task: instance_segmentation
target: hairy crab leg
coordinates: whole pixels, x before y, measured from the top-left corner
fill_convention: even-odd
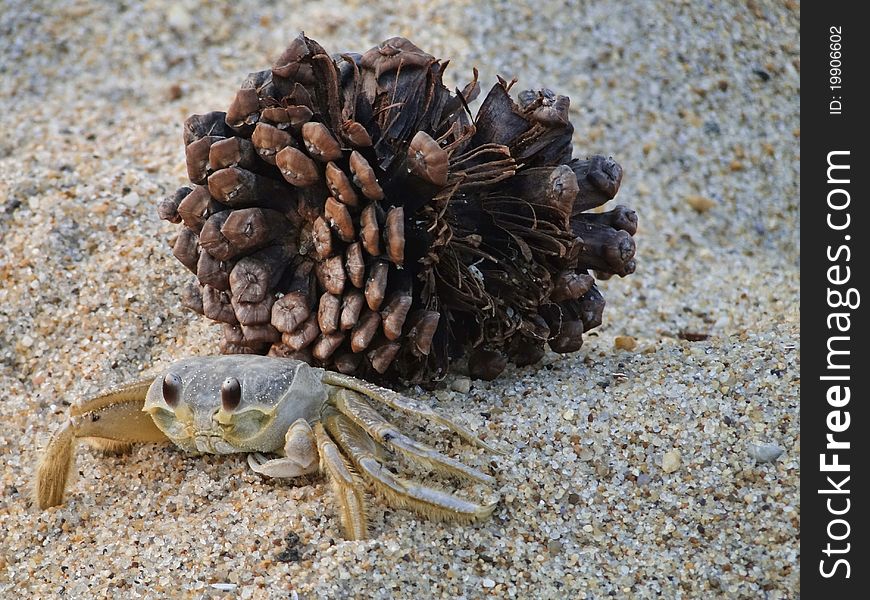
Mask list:
[[[489,484],[494,484],[494,478],[459,461],[442,454],[432,447],[406,436],[374,409],[363,396],[351,390],[334,387],[330,392],[330,400],[338,411],[351,419],[377,441],[398,451],[409,460],[444,473],[462,476],[474,480]]]
[[[367,516],[362,487],[355,477],[351,467],[341,453],[335,442],[329,437],[321,423],[316,423],[313,428],[321,463],[321,469],[327,473],[333,484],[335,496],[339,502],[341,520],[347,539],[354,540],[365,539],[367,535]]]
[[[438,413],[434,410],[396,392],[350,376],[330,371],[324,371],[321,379],[323,383],[337,387],[352,390],[372,399],[380,402],[396,410],[424,418],[430,421],[447,427],[469,443],[497,454],[505,453],[485,442],[465,427]]]
[[[75,443],[77,439],[86,438],[100,448],[111,451],[121,450],[135,442],[152,442],[167,441],[166,437],[156,426],[148,414],[142,411],[147,391],[153,379],[128,384],[71,406],[69,419],[51,437],[38,465],[34,493],[37,504],[42,509],[61,504],[68,477],[74,463]]]
[[[481,505],[456,496],[394,475],[382,466],[370,449],[370,441],[362,430],[347,416],[340,414],[335,414],[325,417],[325,424],[330,433],[344,451],[348,454],[360,473],[365,476],[375,490],[390,504],[398,508],[408,508],[426,517],[449,521],[472,521],[487,518],[493,511],[497,503]]]

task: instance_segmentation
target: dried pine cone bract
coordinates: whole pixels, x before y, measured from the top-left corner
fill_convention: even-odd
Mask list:
[[[498,79],[473,119],[467,104],[479,94],[478,77],[454,94],[441,83],[446,64],[403,38],[393,38],[362,54],[329,55],[317,42],[299,34],[271,68],[248,75],[227,111],[190,116],[183,127],[190,184],[159,203],[160,218],[183,225],[172,242],[172,253],[196,276],[181,294],[184,305],[224,325],[223,352],[290,356],[345,373],[427,383],[443,377],[450,361],[467,354],[471,376],[494,379],[510,360],[524,366],[542,358],[545,344],[561,353],[579,350],[584,332],[600,325],[605,302],[593,279],[633,273],[637,215],[620,205],[608,212],[587,213],[616,196],[623,169],[610,158],[573,159],[567,97],[546,89],[521,91],[515,103],[509,93],[513,83]]]

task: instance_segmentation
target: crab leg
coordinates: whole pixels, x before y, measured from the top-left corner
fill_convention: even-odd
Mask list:
[[[326,417],[325,423],[330,433],[341,447],[348,454],[360,473],[368,479],[375,490],[390,504],[399,508],[407,508],[427,517],[450,521],[471,521],[485,518],[493,512],[496,503],[481,505],[394,475],[381,465],[369,448],[370,442],[358,426],[349,418],[344,415],[338,414]]]
[[[430,408],[422,405],[396,392],[350,376],[330,371],[324,371],[321,379],[323,383],[337,387],[352,390],[360,393],[367,397],[380,402],[396,410],[424,418],[432,422],[445,426],[470,443],[494,453],[499,454],[505,454],[479,438],[472,432],[463,426],[436,412]]]
[[[348,389],[332,388],[330,398],[337,410],[351,419],[377,441],[395,449],[410,460],[441,472],[457,475],[489,484],[494,483],[494,479],[489,475],[442,454],[432,447],[417,441],[401,433],[398,429],[375,410],[362,395]]]
[[[98,447],[110,451],[119,451],[128,448],[133,442],[150,442],[167,441],[166,437],[156,426],[148,414],[142,411],[146,393],[153,380],[148,380],[129,384],[73,405],[70,410],[70,418],[51,437],[38,465],[34,493],[37,504],[42,509],[61,504],[65,487],[74,462],[75,443],[78,438],[85,438]]]
[[[322,423],[316,423],[314,427],[314,433],[321,462],[321,469],[327,473],[334,486],[334,493],[340,504],[342,524],[347,538],[353,540],[365,539],[367,535],[367,516],[364,501],[363,491],[356,481],[350,466],[342,455],[337,446],[325,431]]]

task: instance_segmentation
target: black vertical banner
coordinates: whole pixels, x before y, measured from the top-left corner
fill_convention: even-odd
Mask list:
[[[864,80],[870,63],[870,31],[860,14],[861,3],[804,3],[801,33],[801,221],[802,232],[801,339],[801,585],[804,598],[866,598],[870,592],[870,563],[868,557],[870,534],[866,525],[870,479],[870,417],[867,410],[870,375],[870,342],[866,327],[870,296],[866,283],[870,264],[867,234],[861,233],[870,223],[870,164],[868,160],[870,129],[866,124],[870,101]]]

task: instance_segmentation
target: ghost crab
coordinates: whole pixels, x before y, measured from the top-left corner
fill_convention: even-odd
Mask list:
[[[498,452],[461,425],[402,395],[356,378],[315,368],[297,360],[247,355],[187,358],[171,365],[154,378],[132,383],[73,405],[68,421],[51,437],[38,467],[35,489],[36,502],[43,509],[60,504],[74,459],[75,442],[79,437],[106,451],[126,451],[136,442],[170,441],[188,452],[223,454],[246,453],[252,470],[269,477],[295,477],[319,470],[325,472],[332,482],[346,538],[365,539],[368,531],[364,489],[366,483],[390,505],[412,510],[430,518],[463,522],[484,519],[492,513],[496,503],[479,504],[395,475],[383,466],[384,446],[429,469],[492,485],[494,478],[403,434],[374,408],[371,399],[396,410],[446,426],[467,441],[493,452]],[[263,453],[276,453],[281,457],[269,459]]]

